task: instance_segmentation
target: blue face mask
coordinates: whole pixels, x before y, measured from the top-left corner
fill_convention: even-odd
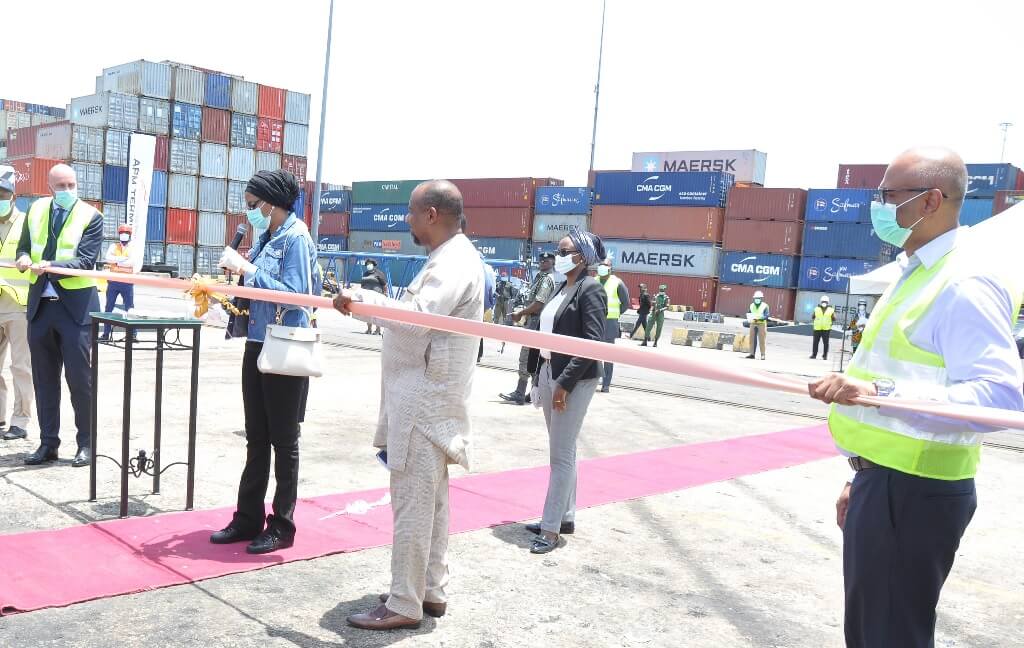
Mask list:
[[[54,202],[59,206],[65,209],[71,209],[77,199],[77,190],[60,190],[54,192]]]
[[[246,214],[249,222],[255,230],[264,230],[268,228],[270,221],[270,217],[263,214],[261,210],[262,203],[254,209],[249,209]]]
[[[914,227],[923,220],[923,216],[906,228],[900,226],[897,219],[898,209],[928,192],[923,192],[898,205],[872,201],[870,206],[872,227],[880,240],[902,248],[911,234]]]
[[[9,216],[12,211],[12,200],[0,200],[0,218],[5,218]]]

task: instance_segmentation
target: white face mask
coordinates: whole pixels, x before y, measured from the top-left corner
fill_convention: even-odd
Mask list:
[[[607,277],[610,273],[610,267],[605,265],[599,265],[597,269],[597,275],[601,277]]]
[[[120,235],[119,239],[122,244],[127,244],[130,240],[130,236],[125,234],[121,235]]]
[[[570,272],[578,266],[572,259],[575,254],[565,256],[558,255],[555,260],[554,267],[555,271],[564,275]]]

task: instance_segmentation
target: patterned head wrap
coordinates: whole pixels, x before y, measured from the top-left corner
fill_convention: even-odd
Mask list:
[[[582,256],[585,264],[588,266],[594,265],[600,260],[606,258],[606,252],[602,240],[597,235],[582,229],[577,226],[573,226],[570,230],[568,236],[576,249]]]

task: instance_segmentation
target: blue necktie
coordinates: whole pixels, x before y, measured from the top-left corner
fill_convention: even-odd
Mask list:
[[[64,223],[65,209],[55,205],[53,213],[53,233],[55,238],[58,236]]]

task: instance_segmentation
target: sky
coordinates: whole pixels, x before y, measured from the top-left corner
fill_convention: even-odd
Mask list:
[[[767,187],[833,187],[839,163],[883,163],[913,145],[946,145],[970,162],[999,162],[1003,136],[998,124],[1010,121],[1005,160],[1024,167],[1024,46],[1016,29],[1024,15],[1024,3],[1011,0],[806,2],[802,0],[699,2],[683,0],[607,0],[595,169],[629,169],[633,151],[756,149],[767,153]],[[571,185],[585,184],[589,163],[601,18],[601,0],[336,0],[325,137],[324,182],[441,177],[556,177]],[[51,0],[45,3],[4,2],[0,98],[63,106],[73,97],[91,94],[101,69],[137,59],[181,61],[312,94],[310,173],[312,178],[321,103],[329,0],[177,0],[168,3],[143,0]]]

